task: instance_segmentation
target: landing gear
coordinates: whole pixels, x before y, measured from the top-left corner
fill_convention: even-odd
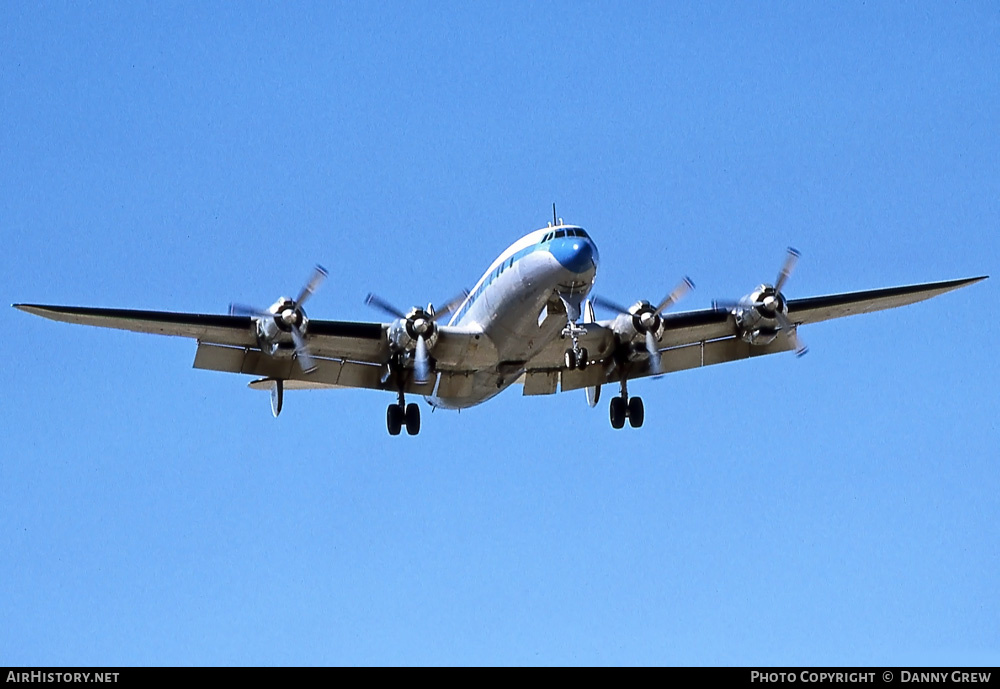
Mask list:
[[[388,405],[387,412],[387,428],[390,435],[394,436],[399,435],[402,426],[404,413],[402,407],[396,404]]]
[[[589,353],[586,348],[581,348],[579,344],[579,337],[587,332],[585,329],[572,322],[568,322],[561,334],[564,338],[568,336],[572,339],[572,347],[566,350],[564,356],[564,363],[566,368],[570,370],[576,369],[581,370],[585,370],[589,362]]]
[[[622,379],[621,386],[621,395],[611,399],[609,410],[610,421],[613,428],[620,429],[624,427],[626,419],[631,427],[638,428],[642,426],[644,421],[644,407],[641,397],[628,397],[626,381]]]
[[[411,403],[405,407],[405,412],[404,416],[406,429],[409,435],[415,435],[419,433],[420,427],[420,410],[417,404]]]
[[[633,428],[638,428],[642,426],[644,421],[644,406],[641,397],[631,397],[628,402],[627,407],[629,423]]]
[[[564,362],[567,369],[574,369],[585,370],[589,361],[589,354],[587,348],[580,348],[578,351],[573,349],[566,349],[564,356]]]
[[[627,414],[626,404],[623,398],[616,396],[610,401],[610,421],[613,428],[620,429],[624,427]]]
[[[408,435],[418,435],[420,428],[420,410],[418,405],[414,403],[406,404],[402,392],[399,392],[399,403],[388,405],[386,417],[387,429],[390,435],[394,436],[399,435],[404,425]]]

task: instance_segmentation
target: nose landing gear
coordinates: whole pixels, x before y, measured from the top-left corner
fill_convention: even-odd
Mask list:
[[[589,353],[586,348],[579,347],[579,337],[587,332],[585,329],[570,321],[562,331],[562,337],[570,337],[572,341],[572,347],[566,350],[564,356],[565,367],[571,370],[576,369],[585,370],[589,362]]]

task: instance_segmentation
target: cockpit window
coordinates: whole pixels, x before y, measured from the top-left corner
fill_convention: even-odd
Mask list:
[[[543,244],[556,238],[569,237],[578,237],[590,239],[587,232],[581,228],[567,228],[553,231],[546,233],[538,243]]]

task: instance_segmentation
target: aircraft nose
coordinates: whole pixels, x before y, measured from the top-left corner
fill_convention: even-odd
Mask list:
[[[563,267],[575,273],[584,273],[593,267],[596,262],[595,250],[590,240],[583,237],[567,237],[554,240],[551,244],[550,250],[552,254]]]

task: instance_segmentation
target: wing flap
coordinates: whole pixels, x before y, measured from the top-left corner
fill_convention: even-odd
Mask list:
[[[734,337],[666,349],[660,353],[660,367],[652,371],[644,358],[626,364],[625,373],[628,380],[675,372],[793,350],[795,346],[782,333],[771,343],[764,346],[754,346]],[[595,366],[583,371],[565,369],[562,373],[562,392],[620,381],[623,373],[618,367],[607,369]]]
[[[395,390],[393,382],[382,382],[384,369],[381,365],[338,359],[314,358],[316,369],[310,373],[304,373],[296,360],[289,358],[278,358],[267,356],[257,349],[223,346],[200,342],[194,364],[195,368],[252,375],[268,379],[279,379],[290,382],[287,389],[300,389],[314,387],[364,388],[378,390]],[[420,385],[410,377],[403,389],[408,393],[430,395],[434,388],[434,379]]]
[[[547,395],[556,393],[559,382],[559,370],[545,370],[543,371],[530,371],[525,373],[523,383],[523,395],[527,396],[538,395]]]

